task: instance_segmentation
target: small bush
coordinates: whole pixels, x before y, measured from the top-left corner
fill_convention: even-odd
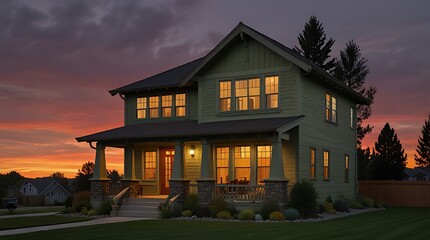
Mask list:
[[[373,200],[367,197],[363,197],[361,200],[361,204],[365,207],[373,207],[374,205],[374,204]]]
[[[208,206],[212,217],[216,217],[219,212],[223,211],[227,211],[229,210],[229,206],[227,202],[221,197],[216,197]]]
[[[172,203],[171,209],[172,213],[172,217],[180,217],[182,216],[183,208],[181,205],[174,203],[173,205]],[[191,211],[190,209],[189,211]]]
[[[269,201],[266,201],[263,205],[259,212],[263,218],[264,220],[269,219],[270,212],[271,213],[276,211],[280,211],[281,209],[278,202],[273,200]]]
[[[351,199],[350,201],[349,199],[350,208],[355,209],[363,209],[364,207],[362,204],[357,201],[353,199]]]
[[[239,215],[239,219],[242,220],[253,220],[255,215],[254,216],[254,211],[251,209],[246,209],[242,211],[241,211]]]
[[[65,209],[61,212],[64,214],[73,213],[74,211],[75,210],[71,207],[68,207],[64,208]]]
[[[228,206],[227,211],[229,211],[232,217],[235,218],[238,216],[239,212],[234,206]]]
[[[281,221],[285,220],[285,218],[282,212],[278,211],[275,211],[269,214],[269,219],[273,221]]]
[[[194,213],[199,206],[198,202],[198,198],[197,194],[188,194],[183,205],[183,209],[186,210],[190,210]]]
[[[298,210],[293,208],[289,208],[283,211],[284,217],[288,220],[292,220],[290,221],[298,219],[300,216],[300,214]]]
[[[344,198],[340,198],[336,200],[333,205],[335,210],[337,211],[344,212],[349,212],[350,205],[348,200]]]
[[[89,201],[81,201],[77,203],[76,204],[73,208],[75,213],[76,211],[77,213],[81,212],[83,208],[86,208],[87,210],[92,209],[91,205]]]
[[[315,217],[317,210],[317,202],[318,194],[315,189],[312,183],[308,181],[302,180],[304,181],[295,183],[292,189],[290,194],[291,198],[291,206],[299,211],[302,217],[305,218]]]
[[[324,204],[324,212],[331,214],[335,214],[337,212],[334,210],[333,203],[327,202],[326,202]]]
[[[88,213],[88,209],[86,207],[82,207],[81,212],[82,214],[87,215]]]
[[[382,202],[378,201],[374,203],[374,208],[382,208],[386,205]]]
[[[91,210],[89,210],[87,214],[89,215],[87,216],[92,216],[96,215],[96,211],[93,209]]]
[[[184,217],[191,217],[192,215],[192,214],[191,210],[184,210],[181,215]]]
[[[231,219],[232,217],[229,211],[223,210],[225,211],[221,211],[216,214],[216,217],[222,219]]]
[[[333,203],[330,193],[326,200],[326,202],[331,203]]]
[[[65,201],[64,203],[66,208],[68,207],[72,207],[73,205],[73,196],[68,196]]]
[[[207,206],[199,206],[193,214],[197,216],[198,217],[211,217],[211,212]]]
[[[99,207],[96,212],[98,216],[99,215],[109,215],[111,211],[112,200],[108,199],[106,199],[101,202]]]
[[[172,217],[173,216],[172,209],[169,207],[165,207],[164,205],[161,209],[161,218],[163,219],[167,219]]]

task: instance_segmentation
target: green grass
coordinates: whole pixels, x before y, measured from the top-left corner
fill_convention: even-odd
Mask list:
[[[26,208],[22,208],[18,207],[17,209],[13,211],[12,215],[17,214],[27,214],[36,213],[55,212],[60,212],[64,210],[64,207],[62,206],[55,206],[51,207],[42,207]],[[6,209],[1,209],[0,211],[0,215],[11,215],[9,211]]]
[[[0,219],[0,230],[4,230],[21,228],[41,226],[61,224],[64,223],[68,223],[84,221],[89,220],[88,218],[78,217],[51,216],[40,216],[36,217],[22,217],[10,218]]]
[[[428,226],[430,226],[430,208],[396,208],[372,212],[323,222],[305,223],[281,223],[227,222],[190,221],[156,220],[137,221],[57,230],[10,236],[4,236],[3,239],[77,239],[81,240],[90,239],[170,239],[203,239],[207,240],[216,239],[256,239],[260,240],[265,239],[368,239],[374,240],[395,239],[428,239]]]

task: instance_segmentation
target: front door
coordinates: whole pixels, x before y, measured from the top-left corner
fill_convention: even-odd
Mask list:
[[[160,180],[160,194],[166,195],[169,194],[169,181],[171,177],[174,158],[174,148],[164,148],[160,149],[160,169],[159,167],[160,173],[159,172]]]

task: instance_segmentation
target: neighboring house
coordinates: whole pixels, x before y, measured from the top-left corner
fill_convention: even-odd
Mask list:
[[[91,197],[93,202],[98,202],[107,195],[105,147],[124,148],[124,173],[123,186],[130,186],[132,196],[139,194],[181,194],[182,198],[190,192],[197,192],[200,202],[209,202],[214,195],[226,197],[248,199],[259,194],[264,194],[263,198],[286,203],[291,185],[302,180],[311,180],[319,193],[320,199],[324,199],[329,195],[351,197],[356,194],[356,108],[358,104],[370,104],[367,99],[291,49],[243,24],[239,23],[219,44],[204,57],[147,78],[110,91],[111,96],[118,95],[124,100],[125,112],[125,125],[120,127],[77,138],[78,142],[88,142],[96,151],[94,176],[91,182]],[[227,196],[238,189],[242,189],[248,196]],[[225,188],[233,184],[238,186],[233,188]]]
[[[423,168],[405,168],[404,173],[404,180],[409,181],[430,181],[430,166]]]
[[[63,186],[54,178],[38,178],[34,179],[26,179],[23,185],[18,189],[22,192],[22,196],[44,196],[44,205],[53,205],[57,202],[64,202],[70,194],[67,186]]]

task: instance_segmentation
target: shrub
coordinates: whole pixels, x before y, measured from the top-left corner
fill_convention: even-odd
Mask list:
[[[357,201],[353,199],[351,199],[350,201],[349,199],[350,208],[355,209],[363,209],[364,207],[362,204]]]
[[[188,194],[183,205],[183,209],[186,210],[190,210],[194,213],[199,206],[198,202],[198,198],[197,194]]]
[[[208,206],[212,217],[216,217],[219,212],[223,211],[227,211],[229,210],[229,206],[227,202],[221,197],[216,197]]]
[[[315,217],[317,210],[317,202],[318,194],[315,189],[312,183],[308,181],[302,180],[304,181],[295,183],[292,189],[290,194],[291,198],[291,206],[297,209],[300,213],[303,218]]]
[[[216,214],[216,217],[222,219],[230,219],[232,218],[230,212],[225,210],[223,211],[221,211]]]
[[[373,200],[367,197],[363,197],[361,200],[361,205],[362,203],[364,207],[373,207],[374,205],[374,204]]]
[[[87,215],[88,213],[88,209],[86,207],[82,207],[81,212],[82,214]]]
[[[65,201],[64,203],[66,208],[68,207],[72,207],[73,205],[73,196],[68,196]]]
[[[299,218],[300,216],[300,214],[298,210],[293,208],[289,208],[283,211],[284,217],[288,220],[295,220]]]
[[[282,212],[278,211],[273,211],[275,212],[270,213],[269,218],[270,220],[275,221],[281,221],[285,220],[285,218]]]
[[[166,219],[171,218],[173,216],[172,211],[172,209],[171,208],[166,206],[162,206],[161,211],[161,218]]]
[[[335,214],[337,212],[334,210],[333,203],[327,202],[326,202],[324,204],[324,212],[331,214]]]
[[[193,214],[197,216],[198,217],[211,217],[211,212],[207,206],[199,206]]]
[[[348,200],[344,198],[340,198],[336,200],[333,205],[335,210],[337,211],[344,212],[349,212],[350,205]]]
[[[270,212],[271,213],[276,211],[280,211],[281,209],[278,202],[276,201],[272,200],[270,201],[266,201],[263,205],[260,210],[260,213],[264,220],[269,219]]]
[[[191,217],[192,215],[192,214],[191,210],[185,210],[180,214],[184,217]]]
[[[65,210],[62,211],[63,214],[72,213],[74,212],[74,209],[71,207],[67,207],[63,209]]]
[[[180,217],[182,216],[183,208],[181,205],[174,203],[171,206],[171,210],[173,218],[174,217]],[[191,211],[190,209],[189,211]]]
[[[239,212],[234,206],[228,206],[227,211],[229,211],[234,219],[235,218],[238,216]]]
[[[326,200],[326,202],[331,203],[333,203],[330,193]]]
[[[382,202],[378,201],[374,203],[374,207],[377,208],[382,208],[386,205]]]
[[[87,210],[92,209],[91,205],[89,201],[81,201],[77,203],[75,203],[77,204],[73,207],[74,211],[78,213],[82,211],[83,208],[86,208]]]
[[[96,211],[93,209],[89,211],[88,211],[87,215],[88,213],[88,216],[92,216],[96,215]]]
[[[242,211],[241,211],[239,215],[239,219],[242,220],[253,220],[254,218],[254,211],[251,209],[246,209]]]
[[[109,215],[111,211],[112,200],[108,199],[106,199],[101,202],[99,207],[96,212],[98,216],[99,215]]]

